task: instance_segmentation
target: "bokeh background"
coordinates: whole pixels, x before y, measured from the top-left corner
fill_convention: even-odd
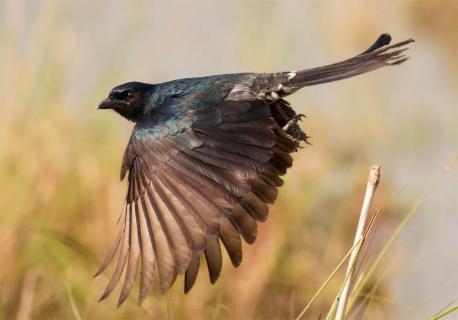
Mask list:
[[[282,0],[182,1],[0,1],[0,318],[41,319],[294,319],[351,246],[370,164],[381,164],[383,178],[374,203],[380,210],[365,259],[369,264],[396,227],[448,163],[450,169],[430,191],[383,260],[367,290],[353,307],[352,318],[383,319],[427,319],[458,299],[458,169],[450,162],[458,153],[458,2],[453,0],[319,1]],[[303,125],[313,144],[299,151],[268,221],[260,226],[257,243],[245,247],[243,264],[235,270],[226,259],[220,280],[211,287],[205,269],[200,272],[195,289],[186,296],[182,293],[182,279],[164,296],[155,290],[140,307],[136,304],[136,291],[121,309],[115,309],[116,298],[97,303],[110,274],[93,279],[93,274],[115,237],[117,217],[121,210],[127,184],[118,181],[121,159],[132,125],[112,112],[96,111],[96,106],[113,86],[132,80],[156,83],[176,78],[248,71],[259,72],[282,71],[317,66],[348,58],[364,50],[382,32],[390,32],[395,40],[414,39],[408,63],[340,82],[306,88],[289,99],[297,111],[308,116]],[[303,319],[316,319],[327,312],[344,277],[341,271]],[[448,319],[458,319],[458,315],[452,313]]]

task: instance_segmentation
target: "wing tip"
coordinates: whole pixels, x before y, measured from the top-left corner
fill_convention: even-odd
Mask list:
[[[243,259],[243,255],[241,251],[240,254],[238,254],[235,256],[234,257],[230,256],[231,264],[232,262],[233,267],[238,268],[240,266]]]
[[[108,290],[106,289],[100,298],[99,297],[98,303],[102,302],[104,300],[110,295],[111,291],[112,290]]]
[[[194,284],[187,285],[185,281],[184,290],[184,294],[188,294],[192,288]]]
[[[150,287],[148,286],[146,286],[142,283],[141,283],[139,292],[138,303],[140,305],[142,304],[144,300],[147,296],[150,290]]]
[[[213,286],[216,283],[220,276],[220,272],[218,272],[214,274],[210,274],[210,282]]]
[[[99,269],[93,274],[92,278],[95,278],[99,276],[104,270],[103,268],[99,267]]]
[[[129,295],[130,294],[121,293],[118,299],[118,300],[116,308],[120,308],[121,305],[125,302]]]

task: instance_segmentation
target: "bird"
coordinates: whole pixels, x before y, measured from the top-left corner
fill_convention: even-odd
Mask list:
[[[215,284],[222,270],[222,246],[226,250],[232,265],[237,268],[242,261],[242,242],[254,244],[257,234],[257,225],[267,219],[269,207],[274,202],[283,183],[282,177],[293,164],[292,154],[309,142],[309,137],[298,124],[305,115],[297,114],[284,98],[304,87],[344,79],[381,68],[400,64],[408,59],[404,54],[413,38],[391,45],[390,34],[382,34],[367,50],[347,60],[313,69],[272,73],[240,73],[181,79],[157,84],[130,82],[115,87],[99,105],[98,109],[111,109],[135,124],[122,160],[121,181],[128,174],[128,187],[123,209],[118,222],[119,230],[114,244],[95,275],[99,275],[116,259],[114,270],[100,301],[108,297],[120,281],[123,285],[118,299],[118,308],[127,298],[139,277],[139,304],[146,298],[157,278],[161,292],[167,291],[174,283],[178,275],[184,275],[184,292],[188,293],[194,285],[202,261],[206,261],[210,282]]]

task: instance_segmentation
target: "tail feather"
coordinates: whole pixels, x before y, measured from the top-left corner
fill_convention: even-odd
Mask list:
[[[403,52],[409,49],[404,46],[414,41],[413,38],[390,46],[386,46],[377,42],[363,53],[352,58],[333,64],[321,67],[293,72],[288,73],[288,80],[282,85],[286,88],[291,88],[292,91],[286,93],[291,93],[301,87],[330,82],[347,78],[371,71],[389,65],[394,65],[402,63],[407,59]]]
[[[366,50],[362,53],[349,59],[336,63],[320,67],[302,70],[276,73],[269,73],[255,74],[253,83],[248,86],[239,85],[231,93],[228,98],[230,100],[242,100],[246,99],[276,101],[283,97],[295,92],[303,87],[335,81],[351,77],[378,69],[385,66],[396,65],[408,60],[404,53],[408,49],[407,45],[415,41],[410,39],[397,43],[393,45],[389,45],[392,37],[387,34],[383,34]],[[249,92],[248,96],[245,92]]]

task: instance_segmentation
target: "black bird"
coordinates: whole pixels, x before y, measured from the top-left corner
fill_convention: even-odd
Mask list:
[[[131,82],[115,87],[100,105],[99,109],[112,109],[136,124],[123,158],[121,173],[121,180],[129,171],[127,196],[120,223],[120,230],[114,245],[96,274],[105,270],[117,252],[119,253],[115,269],[101,300],[109,296],[126,268],[123,287],[118,302],[118,307],[128,297],[140,267],[140,302],[147,295],[157,274],[162,292],[170,288],[179,274],[184,274],[184,291],[188,292],[192,287],[198,273],[201,254],[205,256],[211,284],[218,279],[222,265],[221,243],[223,244],[234,266],[238,266],[242,259],[242,239],[251,245],[256,239],[257,223],[266,221],[269,205],[275,201],[278,189],[283,183],[281,177],[293,163],[291,154],[299,148],[301,141],[307,142],[308,136],[300,129],[298,122],[301,118],[283,98],[303,87],[343,79],[374,70],[384,66],[400,64],[407,59],[403,54],[411,39],[389,46],[392,37],[384,33],[368,50],[348,60],[322,67],[298,71],[271,73],[242,73],[183,79],[157,84]]]

